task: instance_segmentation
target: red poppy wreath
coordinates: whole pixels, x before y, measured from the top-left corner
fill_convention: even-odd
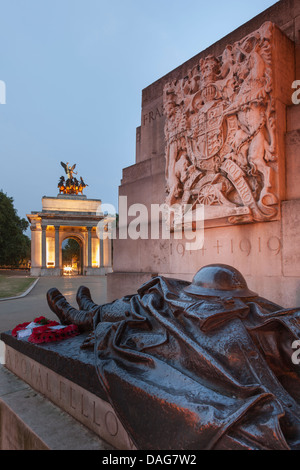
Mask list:
[[[31,322],[27,322],[17,325],[12,331],[12,336],[20,338],[21,337],[27,337],[28,341],[36,344],[43,343],[47,343],[57,341],[69,338],[79,334],[79,330],[77,326],[72,324],[67,326],[58,324],[58,322],[49,320],[42,315]]]

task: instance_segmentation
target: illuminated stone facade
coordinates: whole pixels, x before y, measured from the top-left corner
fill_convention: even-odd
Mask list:
[[[199,250],[188,249],[188,240],[175,238],[178,232],[171,232],[169,239],[152,239],[143,236],[147,231],[144,227],[138,239],[120,238],[114,241],[114,272],[108,275],[108,289],[109,301],[134,291],[156,274],[192,281],[195,272],[205,265],[216,263],[229,264],[243,273],[251,289],[285,307],[299,305],[300,297],[300,97],[300,0],[281,0],[260,14],[148,86],[142,92],[141,124],[136,131],[136,164],[123,169],[119,195],[126,198],[127,208],[143,203],[150,215],[153,205],[185,206],[199,204],[204,205],[204,244]],[[149,215],[148,235],[151,233],[151,220]],[[128,226],[133,222],[128,216]],[[119,209],[120,221],[123,215]]]
[[[100,275],[112,271],[112,248],[110,239],[99,239],[97,235],[97,227],[100,222],[105,224],[106,220],[101,211],[101,200],[88,199],[84,196],[59,195],[55,197],[42,197],[42,211],[26,214],[31,226],[31,276],[59,276],[63,274],[62,255],[62,245],[65,240],[71,238],[76,240],[80,246],[81,258],[80,268],[76,273],[84,275]]]

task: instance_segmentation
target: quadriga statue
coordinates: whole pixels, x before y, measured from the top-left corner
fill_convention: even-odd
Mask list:
[[[225,265],[210,265],[199,269],[191,283],[157,276],[144,285],[134,294],[104,305],[97,305],[92,301],[89,289],[80,286],[77,294],[78,310],[71,306],[57,289],[51,289],[47,295],[49,305],[63,324],[73,323],[79,325],[82,331],[92,331],[83,347],[95,347],[95,363],[100,381],[109,401],[138,449],[175,450],[220,449],[276,449],[300,449],[300,365],[293,363],[294,346],[300,331],[300,309],[284,309],[249,290],[243,277],[235,268]]]

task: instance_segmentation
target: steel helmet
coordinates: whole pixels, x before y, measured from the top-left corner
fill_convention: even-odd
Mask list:
[[[191,284],[183,289],[185,292],[196,295],[216,297],[241,297],[246,298],[259,296],[257,294],[248,289],[247,283],[241,273],[236,269],[228,265],[220,264],[212,264],[203,267],[196,273]]]

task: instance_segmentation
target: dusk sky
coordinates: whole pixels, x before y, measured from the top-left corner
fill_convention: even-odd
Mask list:
[[[135,163],[135,144],[136,128],[141,124],[141,95],[143,89],[275,3],[269,0],[252,0],[248,2],[215,0],[210,2],[201,0],[108,0],[0,0],[1,27],[0,80],[6,84],[6,104],[0,104],[0,189],[12,197],[19,216],[41,209],[41,198],[45,195],[54,197],[58,194],[57,183],[63,172],[60,162],[76,163],[78,172],[89,185],[85,192],[88,198],[96,198],[117,208],[118,188],[122,175],[122,169]]]

